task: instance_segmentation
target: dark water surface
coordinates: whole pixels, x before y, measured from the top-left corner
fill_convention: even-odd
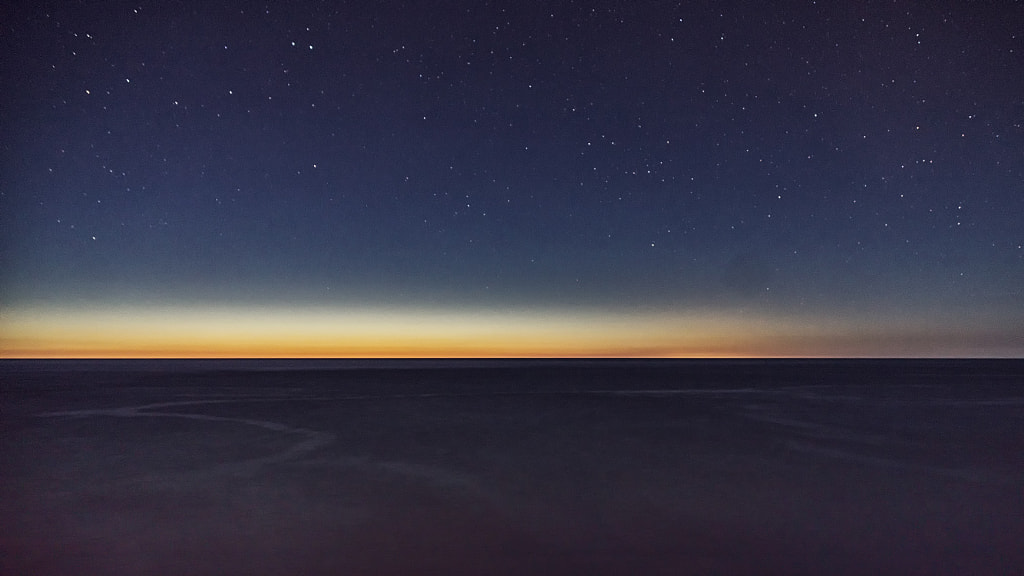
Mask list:
[[[1024,574],[1024,361],[585,361],[459,362],[455,361],[38,362],[4,361],[0,368],[0,574],[264,575],[283,574]]]

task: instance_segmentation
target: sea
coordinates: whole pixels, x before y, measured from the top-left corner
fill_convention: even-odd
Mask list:
[[[1024,574],[1024,360],[402,360],[34,361],[0,360],[0,575],[603,575]]]

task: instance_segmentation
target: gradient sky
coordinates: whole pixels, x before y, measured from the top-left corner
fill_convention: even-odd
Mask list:
[[[751,2],[16,2],[2,7],[0,121],[0,356],[817,356],[1024,356],[1024,4],[1019,2],[793,1],[762,4]]]

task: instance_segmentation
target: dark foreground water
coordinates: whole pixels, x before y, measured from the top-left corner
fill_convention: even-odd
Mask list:
[[[34,363],[0,362],[0,574],[190,575],[351,574],[1023,574],[1024,565],[1024,361],[690,362],[97,362]]]

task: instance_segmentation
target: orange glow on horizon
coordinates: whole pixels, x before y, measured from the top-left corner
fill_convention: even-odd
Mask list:
[[[263,307],[125,307],[79,309],[29,308],[6,311],[0,315],[0,358],[471,358],[618,357],[675,358],[917,356],[1021,355],[1020,341],[1006,338],[983,338],[984,349],[962,333],[950,334],[920,327],[894,331],[846,322],[793,318],[769,318],[719,312],[624,314],[535,310],[530,311],[377,309],[294,309]]]

